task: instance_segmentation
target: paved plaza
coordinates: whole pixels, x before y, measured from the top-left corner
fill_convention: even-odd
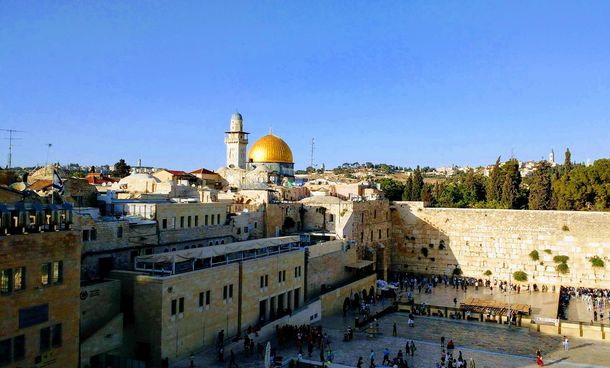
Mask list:
[[[559,293],[547,292],[532,292],[522,291],[519,293],[513,291],[509,292],[502,292],[497,288],[494,287],[493,292],[488,288],[481,287],[477,290],[473,287],[468,287],[466,292],[460,289],[456,289],[450,286],[440,285],[432,289],[432,294],[425,294],[422,289],[421,295],[415,290],[414,295],[415,303],[424,303],[431,305],[454,307],[454,298],[457,298],[457,307],[462,302],[468,298],[482,298],[491,299],[507,303],[523,304],[527,304],[531,305],[532,316],[552,318],[556,318],[559,300]]]
[[[610,366],[610,344],[582,339],[571,339],[569,352],[565,352],[561,344],[561,336],[550,336],[531,332],[527,329],[475,322],[458,321],[432,317],[417,317],[413,328],[407,327],[407,315],[403,313],[393,313],[380,319],[381,336],[374,338],[368,338],[365,332],[356,331],[353,341],[347,342],[342,341],[345,327],[353,323],[355,315],[350,313],[347,317],[333,316],[323,320],[324,331],[329,335],[336,365],[355,366],[359,356],[363,357],[367,367],[371,348],[376,352],[376,363],[381,363],[384,348],[389,348],[393,357],[402,348],[408,340],[413,340],[417,348],[415,356],[408,358],[409,367],[433,368],[440,357],[440,336],[455,340],[456,352],[461,351],[465,359],[474,358],[477,367],[509,368],[526,367],[536,367],[534,357],[536,349],[541,349],[546,364],[558,367],[597,367]],[[218,363],[213,350],[209,350],[195,356],[195,367],[228,367],[228,358],[224,364]],[[238,344],[235,350],[239,367],[263,367],[263,360],[257,357],[245,355]],[[284,357],[295,357],[297,353],[295,345],[291,343],[279,348],[279,354]],[[392,337],[392,325],[395,321],[398,325],[398,337]],[[189,360],[176,363],[175,367],[184,368],[189,367]],[[320,354],[319,350],[315,349],[311,359],[317,361]],[[272,345],[276,346],[275,339],[271,339]],[[227,358],[230,347],[227,347]]]

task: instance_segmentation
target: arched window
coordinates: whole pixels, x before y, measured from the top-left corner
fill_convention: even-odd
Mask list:
[[[225,244],[225,241],[223,240],[221,240],[220,244]]]

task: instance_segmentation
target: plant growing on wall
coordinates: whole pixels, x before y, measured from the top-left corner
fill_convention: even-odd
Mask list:
[[[591,257],[589,260],[593,268],[604,268],[605,266],[605,262],[598,256],[593,256],[595,257]]]
[[[438,249],[440,250],[444,250],[445,248],[445,244],[444,240],[440,240]]]
[[[567,225],[563,225],[562,228],[563,231],[569,231],[569,227]]]
[[[422,255],[426,258],[427,258],[428,254],[428,249],[426,247],[422,247],[421,250]]]
[[[544,252],[550,255],[551,253],[552,255],[552,253],[551,249],[545,249]]]
[[[454,276],[458,276],[462,275],[463,272],[462,271],[459,267],[456,266],[452,272],[452,273]]]
[[[515,271],[513,274],[513,278],[515,281],[522,282],[526,282],[528,279],[528,274],[523,271]]]
[[[569,257],[564,255],[558,255],[552,258],[555,263],[561,264],[562,263],[567,263],[567,262],[569,259]]]
[[[492,271],[490,270],[486,270],[484,273],[484,275],[488,277],[492,275]]]
[[[556,271],[561,274],[565,274],[569,273],[569,266],[565,263],[559,263],[556,267]]]
[[[540,257],[539,256],[539,252],[536,250],[534,250],[529,253],[529,257],[530,257],[532,261],[538,261]]]

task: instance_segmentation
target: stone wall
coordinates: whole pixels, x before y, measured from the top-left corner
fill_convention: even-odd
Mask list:
[[[320,296],[322,317],[340,313],[342,312],[344,303],[346,298],[350,298],[351,295],[364,290],[368,291],[372,285],[374,288],[378,276],[374,275],[370,275],[354,282]]]
[[[309,300],[317,297],[321,294],[322,285],[329,287],[343,282],[353,277],[353,273],[345,268],[346,265],[353,263],[357,261],[357,253],[355,247],[349,247],[346,241],[329,241],[331,242],[320,243],[309,247],[310,254],[307,267],[307,299]]]
[[[100,282],[96,282],[82,286],[80,296],[80,318],[81,336],[86,338],[96,331],[120,313],[121,291],[121,282],[118,280],[107,280]]]
[[[497,210],[493,209],[466,209],[424,208],[421,202],[397,202],[392,206],[393,244],[391,258],[391,270],[427,273],[450,274],[457,264],[465,275],[482,278],[485,271],[490,270],[493,278],[507,280],[514,271],[525,271],[528,275],[528,282],[532,284],[585,286],[594,287],[610,287],[609,257],[610,253],[610,213],[599,212],[550,211]],[[568,255],[569,274],[562,275],[557,272],[553,256]],[[605,268],[594,270],[588,258],[596,255],[605,260]],[[533,261],[528,255],[534,250],[538,251],[541,260]],[[427,257],[421,249],[426,247]]]

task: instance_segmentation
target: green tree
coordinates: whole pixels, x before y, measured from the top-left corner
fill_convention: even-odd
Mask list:
[[[411,200],[416,201],[421,201],[422,196],[422,192],[424,185],[423,178],[419,165],[418,165],[412,175],[413,179],[411,191]]]
[[[564,165],[564,173],[567,177],[570,173],[572,168],[571,157],[571,153],[568,147],[565,152]]]
[[[490,172],[487,184],[486,198],[488,203],[497,203],[501,202],[502,194],[502,182],[503,184],[502,170],[500,164],[501,157],[498,157],[495,164]]]
[[[404,188],[402,198],[405,201],[409,201],[413,200],[412,198],[412,194],[413,180],[412,176],[409,176],[404,186]]]
[[[518,208],[522,193],[520,189],[521,179],[519,168],[519,162],[515,159],[511,159],[504,164],[504,178],[502,188],[502,204],[507,208],[513,209]]]
[[[538,163],[530,185],[529,199],[528,201],[529,209],[536,210],[547,210],[552,209],[551,203],[552,199],[552,185],[549,164],[545,161],[541,161]]]
[[[392,201],[397,201],[401,200],[404,190],[404,184],[392,179],[388,178],[383,178],[377,181],[381,186],[381,188],[385,194],[388,199]]]
[[[124,159],[120,159],[117,163],[114,164],[114,169],[112,172],[112,176],[119,178],[127,177],[130,173],[131,167],[127,165]]]

